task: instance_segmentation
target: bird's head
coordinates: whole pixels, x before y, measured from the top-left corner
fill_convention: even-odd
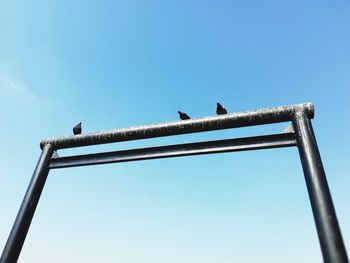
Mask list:
[[[181,114],[181,111],[178,111],[178,114]]]
[[[216,103],[218,108],[219,107],[222,105],[218,102]]]

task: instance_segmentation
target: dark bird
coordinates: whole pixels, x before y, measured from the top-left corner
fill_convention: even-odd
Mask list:
[[[218,102],[217,101],[216,113],[219,115],[227,114],[227,110]]]
[[[73,131],[74,135],[77,135],[82,133],[82,127],[81,126],[82,122],[80,122],[75,126],[73,127]]]
[[[181,120],[187,120],[191,118],[187,115],[187,114],[180,111],[178,111],[178,113],[180,117]]]

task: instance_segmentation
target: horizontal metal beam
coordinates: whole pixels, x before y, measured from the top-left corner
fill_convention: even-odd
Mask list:
[[[50,144],[56,149],[93,145],[124,141],[134,140],[158,137],[207,131],[241,127],[281,122],[292,121],[295,112],[300,111],[304,112],[308,118],[313,118],[314,114],[314,106],[310,103],[305,104],[300,104],[263,109],[245,112],[233,113],[217,116],[171,122],[165,123],[120,129],[71,136],[48,139],[42,141],[40,145],[42,149],[46,144]]]
[[[296,146],[296,142],[294,137],[294,133],[284,133],[280,134],[251,137],[203,142],[155,147],[118,151],[84,155],[52,158],[49,164],[49,169],[63,168],[81,166],[134,161],[152,159],[185,156],[207,154],[229,152],[251,150]]]

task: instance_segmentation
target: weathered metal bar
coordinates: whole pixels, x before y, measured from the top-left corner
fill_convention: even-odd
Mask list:
[[[151,125],[112,130],[72,136],[47,139],[41,142],[40,146],[43,147],[47,144],[52,144],[55,149],[75,147],[101,144],[124,141],[150,138],[207,131],[241,127],[281,122],[291,121],[295,112],[301,110],[305,112],[309,118],[313,118],[314,114],[314,109],[311,103],[300,104],[263,109],[251,111],[202,118]]]
[[[135,161],[162,158],[196,155],[210,154],[217,153],[263,149],[282,147],[287,147],[296,146],[296,142],[293,133],[283,133],[281,134],[269,135],[252,137],[202,142],[156,147],[118,151],[84,155],[52,158],[49,165],[50,170],[51,169],[100,164]]]
[[[15,222],[9,236],[1,257],[0,263],[13,263],[17,262],[20,253],[23,245],[33,217],[34,213],[47,178],[49,170],[48,167],[48,163],[53,153],[53,148],[50,144],[46,144],[43,149],[40,157],[37,164],[23,200],[19,211],[15,220]]]
[[[340,229],[337,219],[331,196],[326,177],[316,140],[310,120],[305,112],[300,111],[295,113],[293,124],[299,152],[305,177],[306,183],[313,212],[316,226],[323,256],[324,262],[329,263],[347,263],[348,260]]]

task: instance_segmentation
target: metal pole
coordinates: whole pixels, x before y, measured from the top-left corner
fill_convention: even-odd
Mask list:
[[[243,127],[266,124],[291,121],[296,111],[303,110],[309,118],[313,118],[314,114],[314,106],[310,103],[305,104],[300,104],[263,109],[244,112],[231,113],[217,116],[218,115],[201,118],[149,125],[104,131],[49,139],[44,140],[40,143],[41,149],[47,144],[51,144],[55,149],[59,149],[94,145],[126,141],[152,138],[166,136],[185,134],[225,129]]]
[[[287,147],[296,146],[296,143],[294,133],[283,133],[279,134],[231,139],[211,141],[172,145],[118,151],[73,156],[69,156],[53,158],[50,161],[49,168],[52,169],[90,165],[125,162],[154,159],[207,154],[231,152],[265,149]]]
[[[297,111],[294,116],[293,120],[293,124],[297,142],[299,153],[301,160],[307,187],[312,208],[321,248],[323,256],[324,262],[329,263],[344,263],[348,262],[347,256],[336,215],[331,196],[317,144],[310,119],[306,115],[304,111]]]
[[[47,144],[43,149],[25,195],[15,221],[2,254],[0,261],[0,263],[12,263],[17,262],[20,253],[29,228],[37,205],[42,191],[46,181],[49,171],[48,166],[49,160],[52,156],[53,152],[53,148],[51,144]]]

